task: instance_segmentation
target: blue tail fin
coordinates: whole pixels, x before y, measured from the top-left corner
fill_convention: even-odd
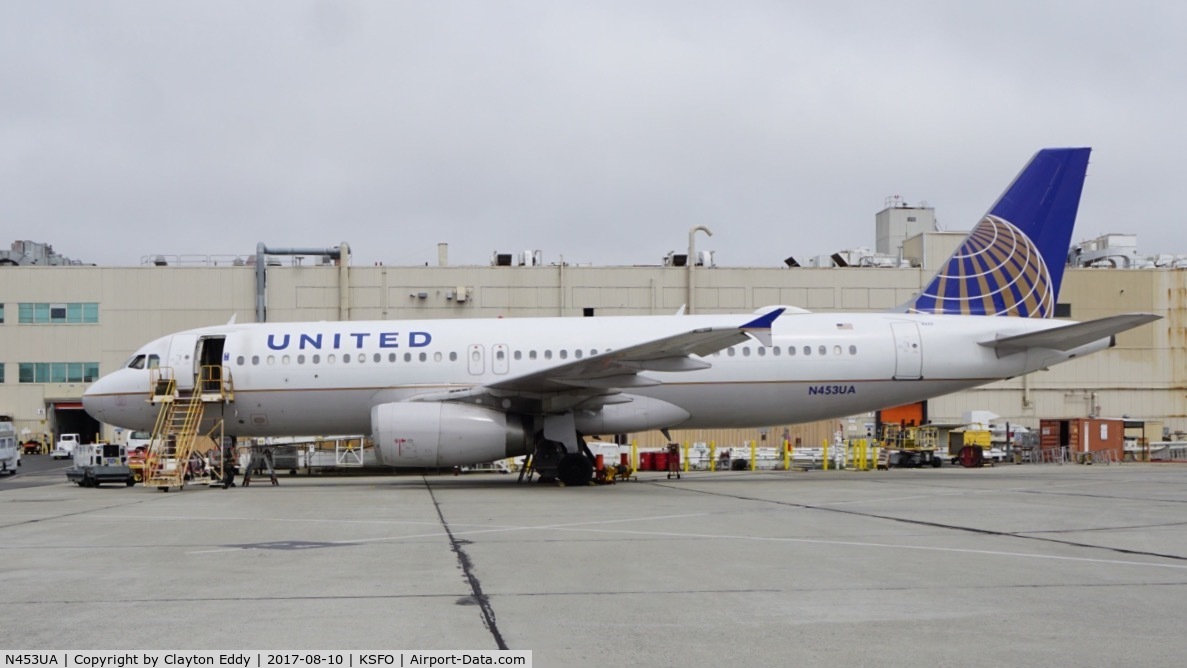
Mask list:
[[[905,308],[910,312],[973,315],[994,315],[1051,318],[1060,286],[1088,163],[1089,147],[1040,150],[924,289]]]

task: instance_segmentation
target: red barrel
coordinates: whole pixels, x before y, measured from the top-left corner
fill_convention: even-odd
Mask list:
[[[639,469],[645,471],[654,470],[655,461],[654,458],[655,453],[650,451],[649,451],[639,453],[640,463]]]
[[[628,467],[630,465],[629,454],[624,452],[625,453],[620,453],[620,466],[624,468]]]
[[[654,461],[654,470],[659,471],[668,471],[668,463],[669,453],[662,451],[653,453]]]

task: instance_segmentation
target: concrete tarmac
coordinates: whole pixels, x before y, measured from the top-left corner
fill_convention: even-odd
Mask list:
[[[663,473],[642,473],[638,482],[577,489],[515,483],[514,476],[288,477],[226,490],[193,486],[167,493],[136,487],[79,488],[48,472],[0,481],[0,649],[386,650],[391,649],[530,649],[536,666],[814,666],[1055,666],[1178,665],[1187,651],[1187,465],[1128,464],[1112,466],[1036,465],[865,472],[704,472],[669,481]]]

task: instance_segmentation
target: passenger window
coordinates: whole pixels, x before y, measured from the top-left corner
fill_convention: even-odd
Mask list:
[[[343,363],[349,363],[351,359],[351,357],[349,353],[345,353],[347,354],[343,354],[342,359]]]
[[[742,348],[742,353],[744,357],[749,357],[751,353],[751,349],[747,346]]]
[[[435,352],[434,355],[434,362],[440,362],[443,360],[443,356],[441,352]]]
[[[827,347],[823,345],[819,345],[818,348],[818,353],[821,355],[825,355],[827,352]]]
[[[536,360],[537,358],[537,353],[535,350],[531,350],[530,352],[529,350],[529,359],[532,360]]]
[[[366,359],[366,354],[364,353],[359,353],[358,356],[358,362],[361,363],[365,363]]]
[[[411,353],[406,352],[404,355],[404,361],[406,362],[410,362],[412,361],[412,357]]]
[[[497,350],[496,351],[496,359],[499,361],[503,361],[505,358],[505,351],[501,349]]]
[[[583,356],[583,351],[580,349],[576,349],[574,352],[574,357],[577,359],[581,359]]]
[[[253,356],[251,360],[253,366],[255,365],[259,365],[260,360],[259,356]]]
[[[764,347],[758,347],[757,350],[757,355],[761,357],[766,355],[766,348]]]
[[[560,359],[567,359],[568,357],[568,351],[563,349],[559,351],[559,355]]]
[[[334,354],[328,354],[326,360],[328,365],[329,364],[334,364],[336,361],[336,355]]]
[[[849,347],[849,351],[850,355],[856,355],[857,350],[855,345],[850,345]]]
[[[427,355],[424,351],[419,354],[419,361],[423,362],[427,361]]]
[[[544,353],[544,359],[549,360],[552,358],[552,351],[550,350],[545,350]]]
[[[289,365],[291,362],[291,358],[289,355],[286,355],[282,356],[281,361],[283,365]]]
[[[301,365],[305,364],[305,357],[302,353],[297,356],[297,362],[300,366]]]
[[[457,361],[458,357],[457,353],[455,352],[450,352],[449,356],[449,360],[452,361]]]
[[[803,346],[803,353],[806,357],[811,355],[811,347],[809,346]]]
[[[796,347],[794,346],[789,346],[788,349],[788,355],[791,356],[795,356],[796,354]]]
[[[833,349],[833,354],[837,355],[841,355],[842,353],[842,347],[839,345],[835,345]]]
[[[395,363],[397,360],[397,354],[395,353],[389,353],[388,360],[391,363]]]
[[[774,356],[780,356],[781,354],[781,349],[779,346],[775,346],[772,352]]]
[[[320,364],[320,356],[319,354],[316,354],[312,355],[312,363],[316,365],[316,364]]]
[[[275,356],[273,355],[268,355],[266,359],[266,361],[267,365],[271,366],[275,364]]]
[[[382,360],[382,355],[379,353],[375,353],[373,357],[373,362],[379,364]]]
[[[732,347],[727,349],[727,354],[729,357],[733,357],[737,354],[735,348]]]
[[[521,360],[522,358],[522,352],[519,350],[515,350],[513,356],[515,360]]]

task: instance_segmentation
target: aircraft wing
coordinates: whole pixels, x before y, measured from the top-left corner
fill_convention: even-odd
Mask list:
[[[1161,316],[1144,313],[1132,313],[1111,316],[1095,320],[1067,325],[1036,332],[999,338],[992,340],[979,342],[980,345],[996,349],[999,358],[1026,351],[1031,348],[1042,348],[1066,351],[1137,327],[1161,318]]]
[[[710,368],[709,363],[690,357],[707,355],[754,338],[769,346],[771,325],[786,309],[778,308],[736,327],[720,327],[700,328],[576,360],[473,388],[416,396],[413,401],[457,401],[499,406],[513,410],[526,410],[522,403],[525,399],[542,404],[557,404],[557,395],[568,396],[561,404],[576,404],[596,396],[612,395],[623,389],[656,385],[660,382],[639,374],[645,371],[676,372]],[[603,403],[615,403],[611,397]]]

